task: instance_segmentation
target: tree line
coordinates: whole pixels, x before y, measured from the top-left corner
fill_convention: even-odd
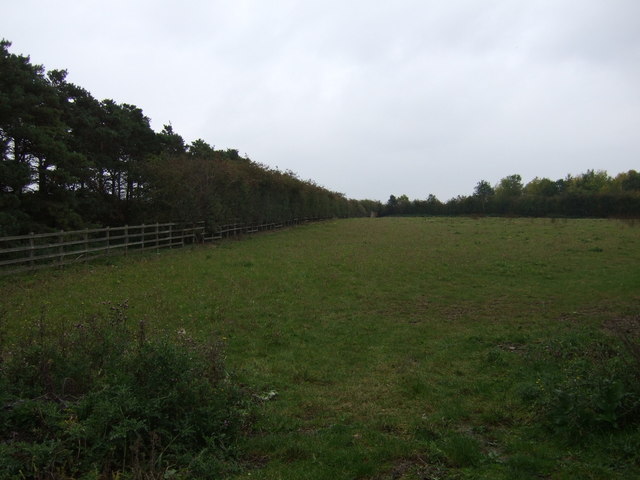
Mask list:
[[[288,171],[273,169],[242,156],[235,149],[217,150],[200,138],[189,144],[168,124],[156,133],[141,108],[109,99],[99,101],[83,88],[68,81],[66,70],[45,71],[44,66],[31,64],[30,57],[9,53],[10,42],[1,40],[0,47],[0,236],[52,230],[173,221],[205,221],[210,223],[281,221],[297,218],[384,215],[504,215],[589,217],[634,216],[640,215],[640,174],[633,170],[611,177],[604,171],[589,170],[585,173],[556,180],[537,178],[524,185],[520,174],[509,175],[494,185],[485,180],[478,182],[472,195],[455,197],[443,203],[432,194],[424,200],[411,200],[405,195],[391,196],[385,204],[377,201],[349,199]]]
[[[11,42],[2,39],[0,45],[0,236],[56,229],[72,230],[89,227],[170,221],[207,221],[213,223],[289,220],[294,218],[368,215],[378,202],[357,201],[300,178],[291,171],[281,172],[241,156],[236,149],[217,150],[200,138],[189,144],[169,125],[156,133],[141,108],[109,99],[99,101],[85,89],[68,81],[66,70],[45,71],[44,66],[32,64],[29,57],[10,53]]]
[[[640,213],[640,173],[634,170],[629,170],[612,177],[605,171],[588,170],[587,172],[574,176],[569,175],[563,179],[554,180],[536,177],[527,184],[523,184],[520,174],[506,176],[493,186],[486,180],[477,182],[472,195],[455,197],[443,203],[433,195],[429,195],[426,200],[410,200],[405,194],[398,197],[392,195],[382,209],[381,215],[492,215],[584,217],[638,217]]]

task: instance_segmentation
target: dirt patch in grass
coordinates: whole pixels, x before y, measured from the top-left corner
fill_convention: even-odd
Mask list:
[[[618,336],[627,338],[627,339],[636,341],[640,339],[640,315],[634,315],[630,316],[627,316],[612,318],[604,322],[603,326],[605,330]]]

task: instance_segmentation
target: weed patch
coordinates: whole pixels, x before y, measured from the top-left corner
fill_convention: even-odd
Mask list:
[[[519,385],[518,390],[522,400],[534,402],[543,414],[545,425],[559,436],[573,442],[584,441],[586,437],[625,429],[637,425],[640,418],[640,385],[638,373],[640,364],[628,345],[637,345],[628,340],[626,344],[617,339],[600,335],[588,336],[574,334],[546,344],[543,365],[556,361],[557,369],[546,368],[535,384],[527,383]]]
[[[44,314],[22,342],[4,346],[0,371],[1,435],[4,440],[0,444],[0,478],[76,478],[91,475],[95,478],[217,478],[235,467],[237,437],[249,418],[250,404],[247,394],[235,384],[225,369],[221,348],[217,342],[197,342],[183,334],[172,338],[146,339],[143,324],[134,329],[130,328],[126,313],[127,305],[113,306],[109,315],[93,317],[82,323],[54,329],[47,324]]]

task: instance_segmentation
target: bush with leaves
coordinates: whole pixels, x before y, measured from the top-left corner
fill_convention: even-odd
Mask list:
[[[558,368],[554,370],[546,369],[545,377],[537,380],[537,391],[529,394],[530,399],[534,399],[544,416],[546,425],[555,433],[574,440],[589,434],[608,432],[637,425],[640,420],[640,383],[639,370],[640,364],[629,348],[629,344],[607,337],[572,336],[547,344],[546,351],[540,359],[544,363],[554,362]]]
[[[225,369],[220,345],[216,342],[202,343],[183,335],[151,341],[145,337],[143,325],[135,332],[129,328],[125,313],[126,305],[112,307],[111,315],[92,319],[61,332],[48,331],[42,320],[26,339],[15,345],[3,345],[0,374],[0,478],[157,478],[216,478],[236,467],[237,441],[239,433],[250,417],[250,396],[232,381]]]

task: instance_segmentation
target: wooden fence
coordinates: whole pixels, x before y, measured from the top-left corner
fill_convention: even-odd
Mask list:
[[[0,274],[4,274],[70,264],[115,254],[127,254],[134,251],[180,247],[187,245],[208,242],[228,237],[254,233],[261,231],[277,229],[318,219],[303,218],[280,222],[252,223],[233,223],[207,228],[204,222],[192,224],[165,223],[80,230],[16,236],[0,238]]]

